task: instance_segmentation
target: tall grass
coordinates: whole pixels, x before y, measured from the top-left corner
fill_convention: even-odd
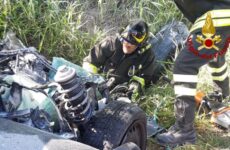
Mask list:
[[[82,58],[83,58],[96,41],[100,40],[103,36],[117,32],[120,27],[127,25],[129,21],[139,18],[146,20],[149,24],[152,32],[156,32],[161,26],[176,17],[182,19],[181,15],[173,3],[169,0],[159,0],[155,1],[147,0],[142,1],[138,0],[134,1],[128,0],[121,0],[118,5],[118,1],[110,0],[105,1],[103,0],[94,1],[72,0],[46,0],[42,1],[36,0],[22,0],[18,1],[8,0],[2,0],[0,7],[0,36],[2,37],[5,32],[12,29],[27,46],[34,46],[41,52],[47,56],[51,57],[56,55],[64,57],[76,63],[80,63]],[[164,13],[168,10],[170,10],[168,13]]]
[[[76,63],[77,61],[79,64],[81,58],[85,55],[85,50],[90,48],[101,33],[102,32],[95,32],[94,34],[90,34],[85,30],[83,28],[86,23],[82,19],[82,17],[86,4],[80,1],[76,1],[70,2],[66,1],[50,0],[41,1],[37,0],[24,0],[18,1],[4,0],[0,6],[1,15],[0,20],[0,35],[2,36],[6,31],[11,30],[15,31],[22,41],[28,46],[34,46],[41,52],[42,52],[48,56],[52,56],[56,55],[64,57],[71,60]]]
[[[100,14],[99,13],[103,25],[110,23],[110,24],[113,23],[112,27],[115,26],[123,26],[128,24],[131,20],[140,19],[140,18],[145,20],[149,24],[151,32],[155,33],[156,32],[160,29],[160,27],[169,22],[175,19],[180,20],[184,19],[182,15],[179,11],[175,5],[173,1],[167,0],[134,0],[136,1],[130,0],[122,0],[118,1],[110,0],[102,1],[104,0],[99,0],[98,2],[98,6]]]

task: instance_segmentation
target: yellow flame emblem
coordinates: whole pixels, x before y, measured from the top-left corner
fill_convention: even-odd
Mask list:
[[[218,51],[219,49],[215,44],[219,43],[221,40],[220,35],[215,35],[216,31],[215,26],[214,28],[213,21],[211,15],[210,11],[209,13],[208,11],[204,26],[202,28],[202,35],[197,35],[196,41],[201,44],[202,44],[199,48],[198,46],[198,50],[200,50],[204,48],[208,49],[212,49],[212,48]],[[204,34],[204,38],[203,36]]]

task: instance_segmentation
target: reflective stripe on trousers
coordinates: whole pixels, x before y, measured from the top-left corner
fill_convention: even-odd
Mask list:
[[[221,66],[217,67],[213,67],[209,65],[209,68],[208,66],[210,73],[211,71],[212,77],[212,79],[215,81],[221,81],[225,80],[228,76],[227,62],[226,64],[226,62]]]

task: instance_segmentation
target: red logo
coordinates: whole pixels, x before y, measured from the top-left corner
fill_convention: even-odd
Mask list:
[[[216,57],[221,56],[225,54],[228,49],[230,42],[230,37],[228,37],[223,48],[220,50],[216,50],[214,53],[210,54],[201,54],[199,49],[198,51],[199,47],[198,49],[195,48],[193,43],[192,40],[192,36],[190,36],[187,40],[187,44],[189,51],[190,51],[197,56],[202,58],[205,59],[209,59],[218,58]],[[212,44],[213,46],[213,41],[209,40],[207,40],[203,43],[207,44],[204,46],[208,46],[207,47],[209,46],[210,48]]]
[[[207,59],[212,59],[225,54],[229,46],[230,41],[230,37],[227,38],[224,46],[220,51],[220,49],[216,44],[220,43],[222,40],[220,35],[216,35],[216,29],[215,29],[211,15],[210,11],[209,13],[207,13],[206,19],[202,28],[202,35],[197,35],[196,37],[196,41],[200,46],[199,45],[197,49],[194,48],[192,40],[193,36],[190,36],[187,41],[189,51],[202,58]],[[210,52],[202,53],[201,50],[203,50],[203,49]]]

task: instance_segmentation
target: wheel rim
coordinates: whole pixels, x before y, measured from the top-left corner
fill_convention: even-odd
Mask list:
[[[146,143],[146,139],[145,134],[146,136],[145,132],[146,134],[145,126],[143,122],[144,121],[135,121],[128,129],[125,134],[123,139],[121,143],[122,144],[129,142],[133,142],[134,143],[141,149],[145,149]]]

